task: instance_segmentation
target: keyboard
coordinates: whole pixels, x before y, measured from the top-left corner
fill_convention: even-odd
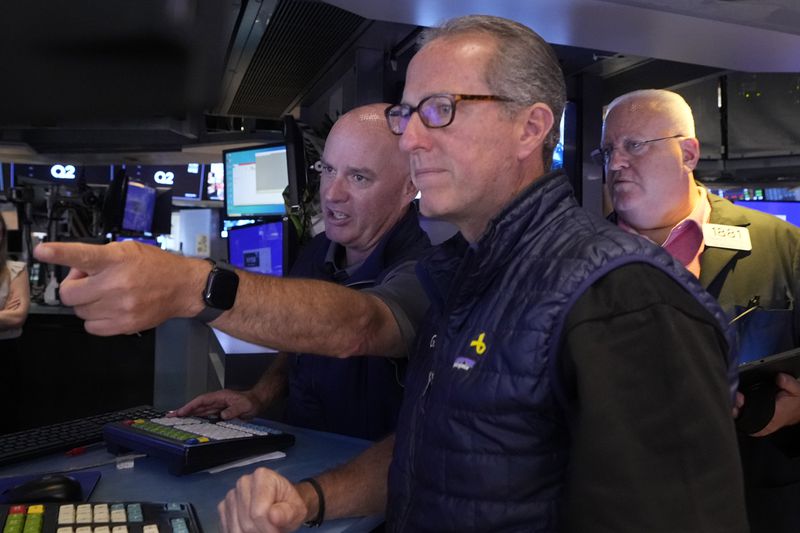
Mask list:
[[[217,421],[194,417],[161,417],[157,418],[129,420],[107,424],[103,430],[104,439],[110,452],[117,454],[132,450],[165,460],[171,473],[177,475],[187,474],[251,456],[284,450],[293,445],[295,440],[294,436],[263,423],[247,422],[240,420]]]
[[[3,532],[36,533],[202,533],[196,513],[190,503],[122,502],[92,503],[54,503],[14,505],[0,505],[0,526]]]
[[[102,429],[105,424],[122,420],[137,418],[149,418],[162,416],[163,412],[158,411],[149,406],[140,406],[122,410],[109,412],[31,429],[0,436],[0,466],[63,451],[98,442],[103,440]]]

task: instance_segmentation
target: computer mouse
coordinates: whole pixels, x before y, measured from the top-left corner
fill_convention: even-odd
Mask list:
[[[76,501],[82,501],[83,497],[81,483],[70,476],[58,474],[48,474],[22,483],[3,492],[4,499],[9,503],[38,503]]]

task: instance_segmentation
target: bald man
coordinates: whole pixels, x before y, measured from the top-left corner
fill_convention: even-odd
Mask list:
[[[626,230],[643,235],[666,249],[689,269],[718,301],[738,328],[741,357],[747,361],[800,346],[800,229],[772,216],[738,206],[705,190],[692,176],[700,155],[691,109],[680,95],[666,90],[640,90],[621,96],[610,103],[604,123],[601,148],[616,222]],[[792,375],[777,374],[774,389],[764,387],[737,397],[745,407],[737,422],[741,431],[757,437],[740,436],[741,451],[751,531],[775,533],[800,531],[800,466],[797,461],[800,445],[800,384]]]
[[[416,208],[410,205],[418,190],[411,182],[408,158],[399,151],[397,139],[388,129],[382,112],[387,103],[356,108],[341,117],[330,131],[321,161],[320,197],[326,230],[303,249],[288,280],[234,271],[240,280],[233,307],[210,322],[214,327],[247,341],[274,347],[282,352],[273,368],[248,392],[219,391],[197,398],[177,411],[179,415],[220,413],[223,418],[254,416],[289,388],[288,419],[290,423],[372,439],[384,436],[393,430],[401,399],[402,359],[415,335],[415,326],[428,304],[414,273],[414,262],[431,245],[419,226]],[[61,300],[85,319],[87,332],[106,335],[139,331],[174,317],[192,317],[205,312],[203,293],[211,268],[207,261],[180,257],[133,243],[114,243],[100,247],[72,244],[42,244],[35,251],[37,259],[74,267],[60,289]],[[396,358],[356,358],[349,360],[288,353],[325,354],[336,356],[379,354]]]

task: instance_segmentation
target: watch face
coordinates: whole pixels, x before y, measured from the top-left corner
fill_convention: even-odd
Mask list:
[[[206,289],[204,295],[204,299],[207,305],[214,308],[226,310],[231,309],[235,301],[239,280],[238,275],[233,271],[214,268],[208,278]]]

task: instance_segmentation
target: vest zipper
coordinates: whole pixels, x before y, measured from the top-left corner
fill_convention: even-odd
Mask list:
[[[425,406],[427,398],[427,394],[431,387],[435,374],[434,370],[429,370],[427,381],[420,397],[420,400],[418,413],[415,413],[412,425],[412,433],[413,437],[410,442],[409,457],[409,464],[412,478],[415,476],[415,453],[416,443],[419,437],[418,433],[418,420],[420,415],[424,415],[425,411]],[[411,509],[411,501],[414,497],[411,493],[410,487],[406,487],[408,502],[406,507],[403,512],[403,516],[400,522],[400,527],[396,531],[404,531],[406,526]]]

